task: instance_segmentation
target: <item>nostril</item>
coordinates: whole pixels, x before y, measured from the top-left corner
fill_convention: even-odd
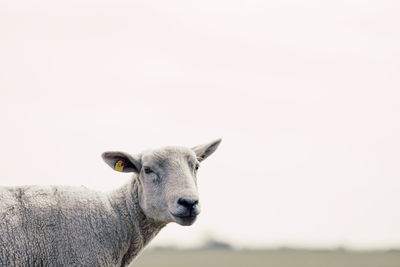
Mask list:
[[[188,209],[192,209],[194,206],[198,204],[198,200],[187,199],[183,198],[179,198],[178,200],[178,204],[183,206]]]

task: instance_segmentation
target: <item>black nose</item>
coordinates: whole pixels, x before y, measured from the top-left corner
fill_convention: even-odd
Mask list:
[[[191,210],[195,207],[194,206],[198,204],[198,200],[192,199],[183,198],[179,198],[178,200],[178,204],[183,206],[189,210]]]

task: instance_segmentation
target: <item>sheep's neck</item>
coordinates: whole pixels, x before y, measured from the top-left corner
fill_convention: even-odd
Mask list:
[[[159,223],[146,216],[139,204],[140,193],[139,186],[137,179],[135,177],[130,182],[115,192],[114,201],[118,201],[115,206],[120,214],[124,229],[122,229],[127,238],[126,239],[128,243],[125,247],[126,250],[123,255],[122,258],[121,266],[127,266],[140,252],[159,232],[166,224],[164,223]]]
[[[142,239],[144,242],[144,246],[148,244],[158,233],[166,224],[167,223],[161,223],[154,220],[146,216],[143,211],[139,203],[140,193],[138,181],[135,177],[132,183],[132,189],[131,189],[134,208],[136,212],[135,216],[136,216],[138,223],[139,228]]]

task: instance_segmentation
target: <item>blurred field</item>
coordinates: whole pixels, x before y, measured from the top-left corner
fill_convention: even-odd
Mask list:
[[[212,250],[184,251],[164,251],[150,250],[145,252],[130,266],[141,267],[159,266],[168,267],[198,267],[202,266],[221,267],[316,267],[400,267],[400,251],[393,251],[383,252],[378,251],[364,252],[357,252],[337,250],[338,251],[319,251],[297,250],[278,250],[256,251]]]

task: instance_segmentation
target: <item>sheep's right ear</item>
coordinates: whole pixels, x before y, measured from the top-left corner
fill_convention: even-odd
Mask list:
[[[195,153],[199,161],[202,161],[213,153],[218,147],[221,142],[221,139],[218,139],[214,141],[204,145],[200,145],[193,148],[192,149]]]
[[[104,152],[102,155],[103,160],[112,168],[117,171],[122,172],[134,172],[139,173],[141,169],[141,161],[139,157],[135,157],[127,153],[121,152]]]

